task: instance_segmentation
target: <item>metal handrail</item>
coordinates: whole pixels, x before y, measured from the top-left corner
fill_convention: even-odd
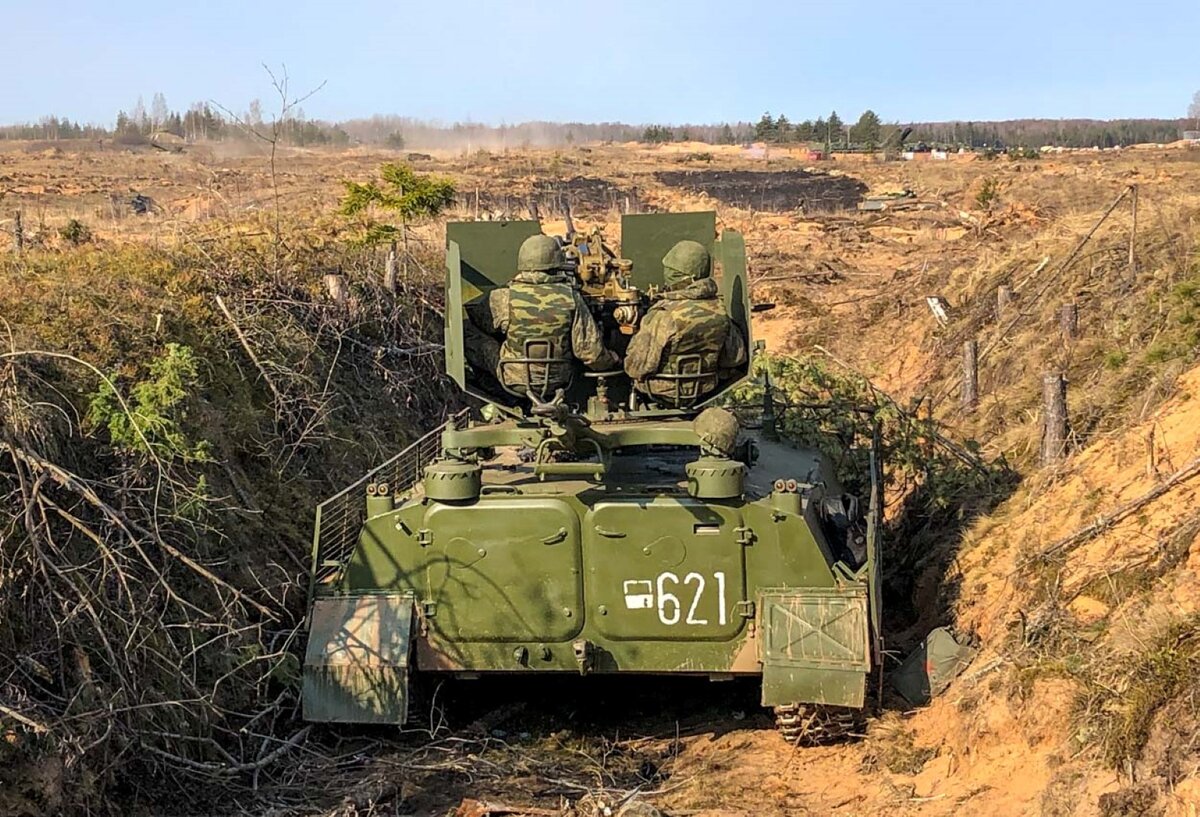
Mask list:
[[[441,435],[450,424],[459,424],[467,419],[469,409],[462,409],[446,422],[421,437],[409,446],[316,507],[308,597],[311,604],[317,586],[337,583],[356,544],[366,518],[365,487],[368,483],[387,483],[390,493],[405,492],[422,479],[425,467],[441,453]]]

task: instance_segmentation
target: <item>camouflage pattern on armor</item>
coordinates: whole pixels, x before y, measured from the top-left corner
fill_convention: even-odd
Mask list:
[[[709,456],[732,457],[735,451],[740,428],[737,418],[727,410],[715,407],[710,407],[701,412],[693,422],[693,428],[700,440],[701,454]]]
[[[726,314],[717,294],[717,284],[710,278],[703,278],[667,292],[650,309],[627,348],[625,370],[639,391],[652,396],[657,402],[673,407],[684,407],[693,405],[715,391],[722,381],[734,375],[747,358],[745,339]],[[689,375],[686,379],[672,376]]]
[[[492,290],[486,298],[467,305],[468,314],[474,327],[487,337],[481,339],[477,333],[465,333],[467,357],[470,362],[491,372],[507,387],[522,392],[531,387],[543,400],[570,382],[573,359],[596,371],[617,368],[620,360],[604,346],[601,330],[566,272],[524,271],[518,273],[507,286]],[[515,362],[530,358],[562,361],[548,364]]]

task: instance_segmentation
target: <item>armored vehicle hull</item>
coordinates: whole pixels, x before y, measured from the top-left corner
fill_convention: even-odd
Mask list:
[[[765,428],[743,434],[735,450],[715,451],[691,412],[612,402],[604,389],[586,382],[588,412],[537,403],[526,408],[506,394],[488,420],[472,421],[462,413],[318,508],[303,693],[304,717],[315,721],[401,724],[409,717],[410,684],[419,673],[483,679],[496,673],[686,674],[718,678],[761,676],[763,705],[774,708],[790,737],[824,723],[814,706],[851,713],[864,705],[868,676],[878,658],[878,479],[867,510],[842,490],[828,460],[819,452],[787,445]],[[745,291],[736,259],[726,261],[725,292]],[[448,357],[455,375],[454,322],[448,315]],[[458,271],[462,248],[451,246],[451,279]]]

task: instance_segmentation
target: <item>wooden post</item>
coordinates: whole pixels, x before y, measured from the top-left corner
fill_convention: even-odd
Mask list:
[[[409,267],[408,267],[410,255],[407,227],[406,219],[402,218],[401,224],[402,251],[400,256],[401,268],[401,276],[407,283],[409,275]]]
[[[978,341],[973,339],[963,342],[963,378],[961,400],[963,409],[969,412],[975,409],[978,404]]]
[[[1137,185],[1131,185],[1132,195],[1132,224],[1128,252],[1128,264],[1130,281],[1132,282],[1136,274],[1135,245],[1137,229],[1138,205],[1139,189]]]
[[[1074,303],[1067,303],[1062,306],[1060,316],[1060,328],[1062,335],[1065,340],[1074,340],[1078,335],[1078,306]]]
[[[1002,285],[998,287],[996,295],[997,300],[996,307],[996,316],[998,321],[1003,320],[1012,303],[1013,295],[1011,287],[1007,285]]]
[[[575,233],[575,229],[573,221],[570,200],[568,198],[563,200],[563,215],[565,223],[567,238],[571,238]]]
[[[474,204],[474,211],[473,220],[479,221],[480,193],[479,188],[477,185],[475,189]]]
[[[340,307],[345,307],[348,299],[348,290],[345,278],[343,275],[336,273],[332,273],[324,275],[324,281],[330,298]]]
[[[384,287],[390,292],[394,294],[397,290],[397,246],[394,240],[390,246],[386,261],[384,279]]]
[[[1043,466],[1052,465],[1062,460],[1065,455],[1067,432],[1066,378],[1060,373],[1054,372],[1043,375],[1044,422],[1041,451],[1041,462]]]
[[[19,210],[14,212],[14,224],[13,228],[14,246],[14,252],[18,254],[22,253],[24,244],[24,236],[21,212]]]

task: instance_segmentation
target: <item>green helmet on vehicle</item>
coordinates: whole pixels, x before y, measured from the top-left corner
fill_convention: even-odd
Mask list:
[[[682,240],[675,244],[663,258],[664,282],[671,287],[708,278],[711,273],[711,259],[708,251],[703,244],[693,240]]]
[[[545,272],[559,270],[565,266],[565,257],[559,242],[552,237],[542,234],[538,234],[530,237],[523,242],[518,250],[517,267],[517,272]]]

